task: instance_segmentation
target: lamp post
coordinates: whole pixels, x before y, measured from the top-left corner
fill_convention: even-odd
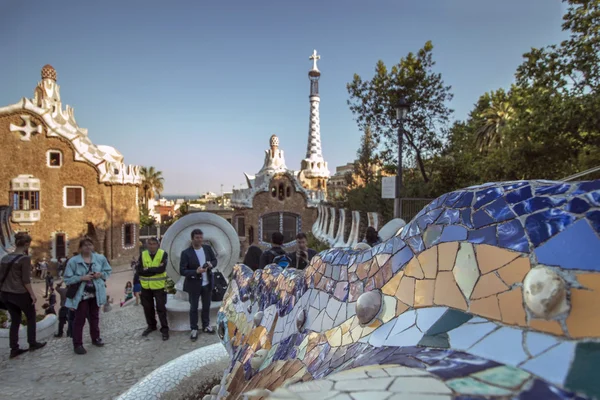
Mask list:
[[[397,98],[397,102],[394,106],[396,111],[396,116],[398,127],[398,159],[396,180],[395,189],[394,214],[394,218],[401,218],[402,212],[402,202],[400,197],[402,185],[402,173],[403,145],[404,123],[410,108],[410,105],[407,101],[404,96],[400,94]]]

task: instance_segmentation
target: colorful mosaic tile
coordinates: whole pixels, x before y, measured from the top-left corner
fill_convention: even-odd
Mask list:
[[[218,317],[218,332],[232,359],[222,381],[218,398],[238,398],[245,393],[259,397],[313,399],[337,398],[342,399],[600,399],[600,381],[596,377],[600,362],[600,181],[573,183],[542,181],[518,181],[486,184],[450,193],[431,202],[393,238],[369,250],[331,249],[318,254],[304,272],[271,265],[254,273],[244,265],[234,267],[234,275]]]

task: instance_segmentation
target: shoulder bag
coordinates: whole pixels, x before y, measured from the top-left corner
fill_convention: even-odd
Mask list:
[[[21,255],[17,255],[9,264],[8,262],[7,268],[4,274],[4,275],[0,281],[0,290],[4,283],[13,265],[20,259],[24,256],[22,253]],[[8,310],[7,309],[7,308],[3,301],[0,298],[0,309]]]

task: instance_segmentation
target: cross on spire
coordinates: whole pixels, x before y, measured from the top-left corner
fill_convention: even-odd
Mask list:
[[[317,54],[317,50],[316,49],[312,52],[314,53],[308,58],[313,61],[313,68],[311,69],[318,71],[317,64],[317,60],[321,59],[320,55]]]

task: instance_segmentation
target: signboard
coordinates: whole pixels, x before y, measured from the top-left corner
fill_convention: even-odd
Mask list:
[[[382,198],[385,199],[394,199],[395,197],[395,190],[396,176],[391,176],[393,177],[382,177]]]

